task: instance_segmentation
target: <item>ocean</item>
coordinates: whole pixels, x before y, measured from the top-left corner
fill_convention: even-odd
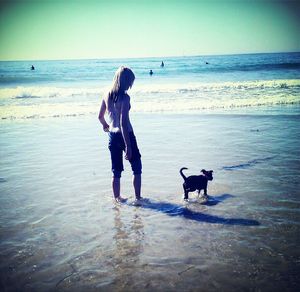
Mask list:
[[[114,73],[119,66],[124,65],[129,66],[134,72],[136,76],[135,84],[130,92],[134,98],[132,111],[137,112],[183,112],[187,113],[201,110],[209,111],[213,110],[218,111],[269,106],[294,105],[299,105],[300,99],[300,53],[288,53],[284,54],[262,54],[219,56],[178,57],[133,59],[50,61],[38,61],[0,62],[0,119],[36,118],[86,115],[95,114],[98,110],[100,100],[110,86]],[[166,64],[163,68],[159,67],[162,61]],[[35,71],[30,70],[31,65],[35,65]],[[149,74],[150,69],[155,73],[151,77]]]
[[[299,184],[300,180],[300,53],[178,57],[110,60],[35,61],[0,62],[0,291],[286,291],[298,291],[300,286],[300,212]],[[122,177],[121,194],[128,199],[128,203],[119,205],[112,201],[110,161],[107,135],[97,120],[101,99],[110,85],[115,71],[121,65],[127,65],[135,72],[136,78],[133,88],[129,92],[131,99],[131,119],[142,157],[143,168],[142,183],[142,196],[148,199],[141,207],[133,206],[134,194],[131,181],[131,167],[126,161]],[[183,180],[179,173],[180,167],[187,167],[186,175],[200,174],[201,169],[213,170],[214,179],[208,183],[209,200],[205,202],[194,193],[190,193],[190,202],[183,202]],[[149,70],[155,73],[150,77]]]

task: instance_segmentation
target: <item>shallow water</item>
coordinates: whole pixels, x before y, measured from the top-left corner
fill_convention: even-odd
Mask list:
[[[300,136],[299,115],[284,113],[280,115],[260,115],[242,114],[238,115],[164,114],[134,114],[132,118],[143,160],[143,196],[150,200],[141,207],[133,207],[130,203],[133,199],[130,166],[126,165],[122,180],[122,193],[129,198],[129,203],[124,205],[116,205],[112,202],[110,184],[110,162],[107,147],[107,138],[95,118],[87,117],[6,121],[0,124],[0,152],[1,156],[0,181],[1,235],[0,256],[1,290],[7,291],[92,290],[115,291],[157,290],[162,291],[188,291],[295,290],[299,285],[300,254],[299,249],[299,178],[299,140]],[[203,168],[214,170],[214,180],[208,184],[210,199],[205,205],[192,193],[190,203],[182,203],[182,179],[177,171],[183,166],[188,167],[187,175],[196,174]]]

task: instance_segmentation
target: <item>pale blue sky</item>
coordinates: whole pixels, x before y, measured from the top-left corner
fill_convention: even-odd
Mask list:
[[[300,8],[299,1],[259,0],[197,0],[122,0],[51,0],[10,0],[0,0],[1,5],[0,16],[0,60],[72,59],[83,58],[111,58],[216,54],[300,51]]]

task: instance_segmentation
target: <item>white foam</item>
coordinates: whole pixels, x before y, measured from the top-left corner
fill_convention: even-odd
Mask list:
[[[61,98],[79,96],[84,97],[93,96],[97,96],[104,93],[104,90],[108,89],[104,87],[94,88],[86,87],[80,88],[82,87],[60,87],[38,86],[25,87],[23,86],[17,86],[19,87],[7,88],[0,88],[0,98],[3,99],[26,98]]]
[[[180,83],[166,84],[137,84],[131,89],[129,93],[132,97],[132,111],[137,112],[190,112],[202,110],[231,109],[249,107],[300,104],[300,80],[295,79],[291,80],[278,80],[231,82],[201,83],[190,83],[184,84]],[[103,94],[107,91],[108,87],[52,87],[48,86],[24,87],[21,86],[13,88],[0,88],[0,118],[4,119],[72,116],[97,114]]]
[[[268,80],[236,82],[222,82],[208,83],[192,82],[184,84],[180,83],[141,84],[137,83],[130,91],[133,95],[166,94],[191,94],[195,95],[199,93],[208,92],[214,92],[225,91],[227,92],[239,90],[273,89],[291,89],[295,88],[300,89],[300,79],[292,79],[290,80]],[[86,97],[91,96],[96,96],[104,94],[108,88],[107,86],[91,87],[66,87],[34,86],[19,86],[17,87],[0,88],[0,98],[29,98],[33,97],[48,98],[54,98],[78,96]]]
[[[132,90],[133,93],[142,94],[171,93],[191,93],[226,90],[226,91],[235,90],[258,89],[280,89],[287,88],[300,87],[300,79],[294,79],[284,80],[262,80],[256,81],[222,82],[212,82],[206,83],[192,82],[184,84],[180,83],[158,84],[136,85]]]

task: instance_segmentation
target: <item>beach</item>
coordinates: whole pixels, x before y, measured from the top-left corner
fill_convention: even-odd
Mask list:
[[[110,186],[110,167],[106,133],[102,133],[96,117],[30,120],[23,122],[6,122],[1,124],[1,282],[3,291],[92,290],[123,291],[146,290],[200,291],[279,290],[294,290],[299,284],[299,166],[299,114],[267,115],[185,115],[137,114],[132,117],[143,158],[143,196],[151,200],[145,206],[117,205],[113,203]],[[179,169],[184,166],[188,167],[187,174],[198,174],[202,168],[214,169],[214,179],[207,190],[212,199],[205,205],[196,200],[196,194],[191,195],[192,202],[187,204],[182,201],[182,179],[179,174]],[[125,164],[122,185],[122,194],[133,201],[130,166]]]
[[[300,57],[294,54],[270,56],[221,56],[208,59],[215,67],[202,67],[203,58],[165,59],[165,71],[155,70],[150,80],[145,68],[151,68],[157,60],[150,59],[144,60],[49,62],[46,70],[37,62],[35,76],[26,76],[25,62],[1,63],[0,110],[0,237],[0,260],[1,291],[282,291],[295,291],[299,289],[300,254],[299,250],[300,218],[299,210],[300,152],[299,148],[300,128],[300,107],[299,62],[295,64],[291,61]],[[138,77],[131,92],[132,100],[131,120],[142,156],[142,196],[149,199],[139,207],[132,205],[134,198],[131,169],[127,160],[122,175],[121,194],[129,199],[126,204],[117,204],[112,200],[110,160],[107,135],[98,121],[98,112],[102,94],[110,83],[112,71],[121,63],[127,61]],[[200,174],[201,169],[213,170],[214,179],[208,183],[209,200],[205,202],[194,193],[190,193],[190,202],[183,202],[183,180],[179,173],[181,167],[187,167],[186,175]],[[63,67],[69,73],[60,75],[51,73]],[[281,60],[271,66],[269,60]],[[96,70],[89,73],[83,68],[92,68]],[[188,59],[190,67],[183,65]]]

